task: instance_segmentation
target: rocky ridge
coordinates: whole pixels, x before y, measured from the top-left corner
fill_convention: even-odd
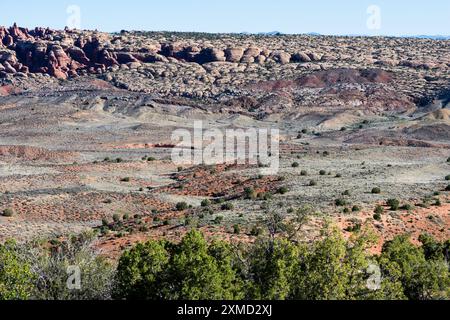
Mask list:
[[[376,37],[341,37],[294,35],[272,36],[240,35],[216,35],[132,32],[123,31],[114,35],[97,31],[63,30],[54,30],[47,28],[37,28],[30,30],[15,25],[9,28],[0,27],[0,94],[57,85],[56,80],[69,80],[86,76],[99,78],[118,88],[129,91],[150,93],[160,97],[179,97],[234,106],[239,99],[256,99],[250,109],[265,113],[277,112],[284,108],[288,110],[301,106],[374,107],[378,113],[395,109],[401,112],[410,110],[417,105],[426,105],[442,96],[442,92],[450,86],[450,63],[449,40],[440,40]],[[374,79],[368,78],[360,72],[370,72]]]

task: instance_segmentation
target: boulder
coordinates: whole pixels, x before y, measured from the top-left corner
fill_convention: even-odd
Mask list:
[[[241,60],[240,62],[243,63],[253,63],[255,62],[255,58],[251,56],[248,56],[244,55]]]
[[[85,53],[81,48],[74,46],[72,48],[71,46],[68,50],[69,55],[76,61],[82,64],[87,65],[90,63],[90,59],[88,58],[87,57]]]
[[[257,47],[250,47],[246,49],[244,53],[244,57],[251,57],[255,58],[259,56],[261,52],[261,49]]]
[[[285,52],[280,51],[276,51],[271,54],[270,57],[272,59],[276,62],[282,64],[286,64],[290,63],[291,57],[291,55]]]
[[[116,54],[116,58],[118,63],[121,64],[126,64],[132,62],[138,62],[138,61],[131,53],[125,52],[119,52],[117,53]]]
[[[255,58],[255,62],[259,64],[263,64],[266,60],[267,59],[266,56],[262,55],[259,55],[259,56]]]
[[[244,49],[242,48],[227,48],[225,51],[225,53],[226,61],[235,63],[240,62],[244,54]]]
[[[13,74],[17,72],[17,70],[13,67],[11,65],[8,61],[5,61],[1,64],[3,64],[4,70],[6,73],[10,73]]]
[[[313,53],[308,53],[308,55],[312,62],[313,61],[319,61],[321,60],[321,56],[319,54],[312,52]]]
[[[200,63],[201,64],[213,62],[222,62],[226,61],[225,55],[223,50],[218,49],[214,48],[204,48],[196,57],[196,62]]]
[[[302,63],[311,62],[311,58],[305,53],[303,52],[298,52],[294,54],[293,54],[291,58],[292,62],[297,63]]]
[[[50,63],[55,62],[57,67],[66,67],[71,63],[71,59],[65,52],[61,46],[57,45],[53,45],[50,49],[49,55],[49,59]]]

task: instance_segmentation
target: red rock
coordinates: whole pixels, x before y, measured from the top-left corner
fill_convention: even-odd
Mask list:
[[[67,79],[68,75],[64,72],[60,70],[53,67],[50,67],[49,69],[49,73],[52,77],[53,76],[58,79]]]
[[[8,35],[6,35],[3,39],[2,41],[4,45],[8,47],[13,45],[14,44],[14,40],[12,36]]]
[[[118,63],[122,64],[126,64],[132,62],[138,62],[138,61],[131,53],[125,52],[119,52],[116,54]]]
[[[68,49],[68,52],[72,59],[73,59],[82,64],[86,65],[90,64],[90,59],[88,58],[87,57],[85,53],[81,48],[74,46]]]

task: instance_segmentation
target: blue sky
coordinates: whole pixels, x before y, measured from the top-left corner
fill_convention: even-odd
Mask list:
[[[69,5],[77,5],[81,11],[81,28],[86,29],[96,29],[104,31],[137,30],[154,30],[220,32],[259,32],[280,31],[286,33],[302,33],[315,32],[325,34],[410,35],[450,35],[450,0],[300,0],[173,0],[169,1],[133,0],[57,0],[26,0],[14,1],[0,0],[0,25],[10,25],[15,22],[25,27],[44,26],[61,29],[66,25],[69,15],[66,11]],[[367,21],[370,17],[366,10],[372,5],[377,5],[380,11],[381,22],[378,29],[368,28]]]

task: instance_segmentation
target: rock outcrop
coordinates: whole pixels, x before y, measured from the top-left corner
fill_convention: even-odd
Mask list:
[[[0,27],[0,78],[7,74],[26,73],[44,73],[60,79],[79,76],[79,74],[92,73],[96,74],[104,72],[109,68],[124,65],[128,67],[137,68],[143,63],[169,62],[171,58],[175,61],[192,62],[200,64],[205,64],[213,62],[225,62],[251,64],[255,63],[260,64],[270,61],[281,64],[308,62],[319,60],[315,54],[310,58],[305,54],[291,56],[291,53],[280,51],[273,52],[255,46],[219,48],[208,45],[202,46],[179,42],[154,43],[150,46],[140,47],[127,47],[122,45],[122,39],[108,34],[94,33],[86,35],[82,32],[67,29],[60,31],[44,28],[36,28],[32,30],[21,28],[14,24],[11,28]]]

